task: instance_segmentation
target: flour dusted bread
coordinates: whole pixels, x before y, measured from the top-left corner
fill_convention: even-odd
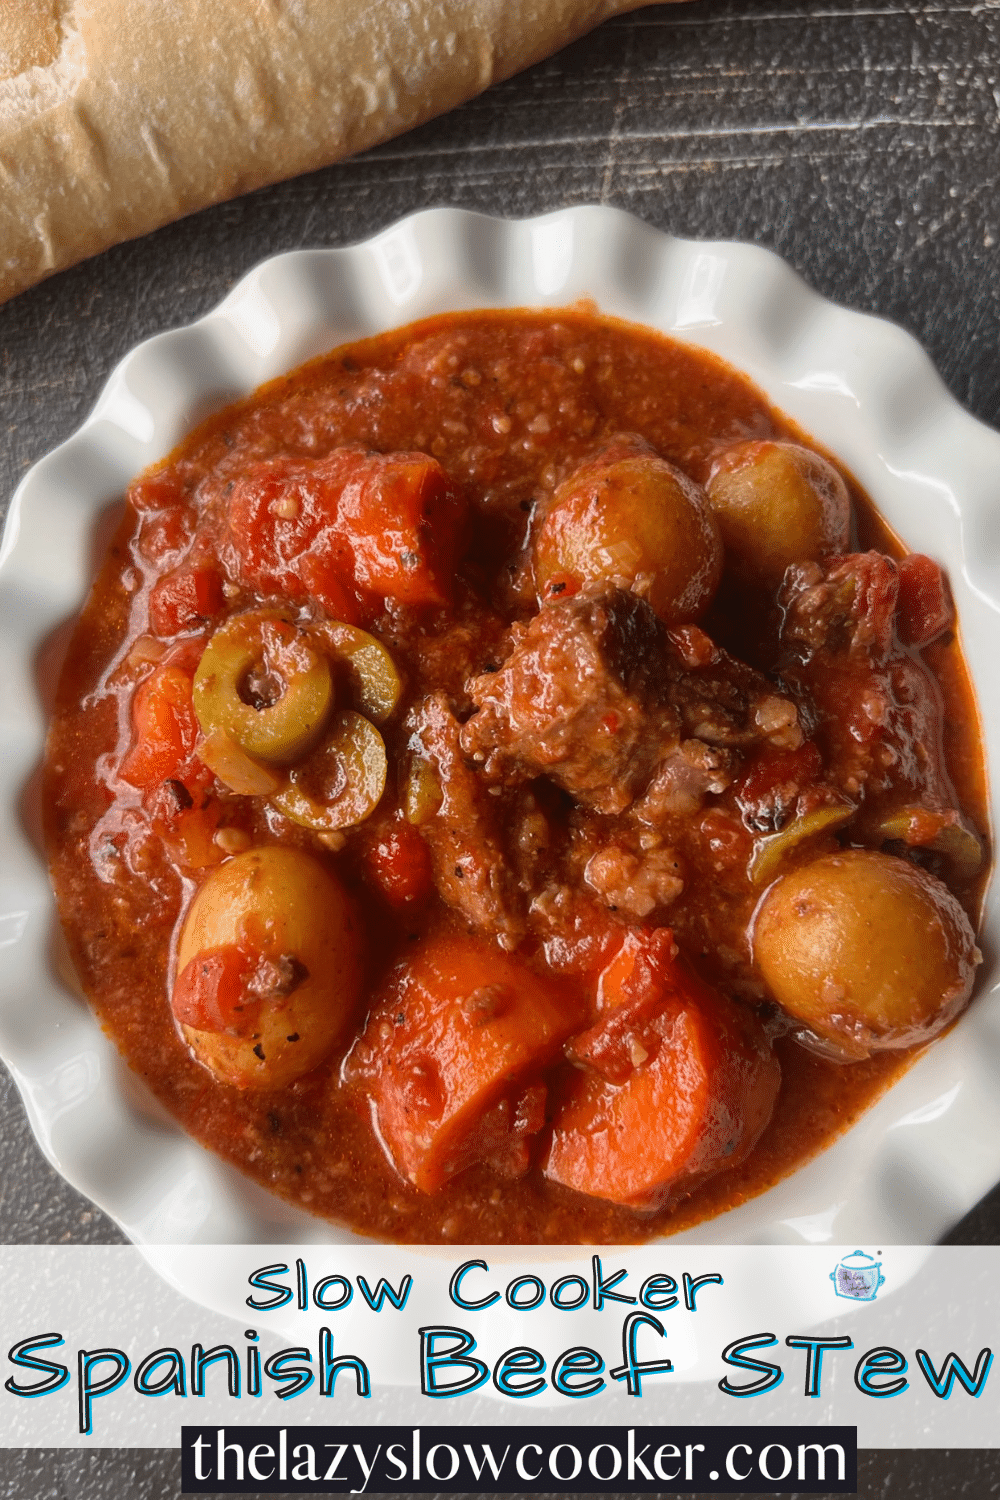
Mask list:
[[[0,300],[109,245],[139,235],[203,206],[321,166],[378,143],[455,105],[550,53],[614,13],[636,8],[637,0],[210,0],[5,0],[0,13]]]

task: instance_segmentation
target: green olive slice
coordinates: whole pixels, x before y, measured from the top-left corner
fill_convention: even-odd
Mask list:
[[[198,746],[197,753],[199,758],[228,789],[240,795],[251,796],[270,796],[280,788],[282,781],[280,774],[248,756],[224,730],[215,730]]]
[[[312,626],[311,634],[327,653],[343,660],[347,668],[352,696],[356,708],[375,724],[387,722],[397,705],[402,689],[400,675],[387,649],[377,638],[354,626],[331,620]]]
[[[851,819],[856,810],[853,804],[838,804],[819,807],[793,820],[778,832],[758,841],[750,862],[749,875],[752,885],[762,887],[773,881],[789,855],[807,840],[841,827]]]
[[[222,730],[248,755],[266,763],[285,765],[304,757],[322,731],[332,703],[333,689],[329,661],[295,626],[272,611],[255,611],[230,619],[214,633],[206,647],[194,677],[193,700],[199,723],[206,736]]]
[[[420,756],[414,755],[411,759],[405,783],[403,801],[405,818],[412,825],[421,826],[436,815],[443,802],[443,792],[437,776],[432,766]]]
[[[384,743],[378,730],[362,715],[346,710],[337,715],[324,742],[289,773],[287,786],[272,798],[273,805],[296,823],[319,832],[332,832],[361,823],[374,811],[384,791],[387,774],[387,761]]]
[[[880,818],[872,833],[878,841],[900,841],[911,847],[924,847],[942,855],[949,862],[952,877],[959,883],[966,883],[974,878],[982,865],[983,851],[981,842],[957,811],[935,812],[917,805],[902,807]]]

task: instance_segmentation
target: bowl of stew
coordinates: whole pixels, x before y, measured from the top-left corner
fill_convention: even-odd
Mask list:
[[[437,209],[347,250],[296,252],[263,264],[201,322],[145,343],[122,363],[83,429],[27,476],[11,509],[0,580],[8,630],[8,709],[16,752],[7,767],[4,1049],[50,1157],[139,1241],[367,1237],[405,1243],[626,1243],[679,1232],[701,1240],[924,1240],[936,1237],[1000,1175],[994,1128],[990,762],[997,596],[989,478],[1000,440],[959,410],[906,334],[825,303],[765,251],[676,241],[614,210],[578,209],[519,224]]]

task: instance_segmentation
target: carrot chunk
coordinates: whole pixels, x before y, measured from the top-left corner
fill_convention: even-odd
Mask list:
[[[780,1081],[780,1070],[761,1027],[749,1012],[725,999],[676,963],[669,932],[632,933],[600,978],[598,1022],[572,1040],[566,1051],[583,1067],[570,1078],[556,1108],[544,1174],[564,1186],[638,1210],[652,1210],[693,1187],[698,1180],[745,1159],[770,1117]]]
[[[165,660],[137,687],[132,707],[135,742],[121,766],[121,777],[139,789],[148,790],[179,774],[193,750],[199,735],[199,728],[192,701],[192,674],[181,665]]]
[[[348,1057],[346,1077],[368,1093],[378,1130],[398,1170],[423,1192],[431,1193],[474,1162],[487,1160],[512,1174],[528,1168],[527,1138],[536,1134],[543,1122],[544,1089],[537,1076],[580,1022],[580,1010],[559,981],[542,979],[502,950],[467,936],[432,936],[392,977],[372,1012],[367,1029]]]
[[[359,468],[341,493],[338,510],[340,528],[352,551],[355,584],[364,592],[392,598],[415,607],[443,605],[449,601],[462,508],[441,464],[421,453],[368,456],[366,468]]]

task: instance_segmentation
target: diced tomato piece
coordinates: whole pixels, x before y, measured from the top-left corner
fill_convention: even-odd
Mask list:
[[[207,643],[207,634],[194,637],[189,637],[172,645],[162,659],[161,665],[177,667],[193,677]]]
[[[246,981],[254,966],[254,959],[235,945],[227,945],[218,949],[201,953],[189,961],[175,981],[171,1002],[173,1013],[179,1023],[197,1030],[217,1033],[241,1034],[253,1028],[262,1001],[247,998]]]
[[[302,596],[312,598],[320,604],[331,618],[350,625],[360,624],[368,613],[360,604],[357,594],[345,580],[344,573],[351,573],[344,560],[346,555],[342,549],[332,547],[329,551],[319,548],[302,556],[298,568],[298,576],[302,589]]]
[[[899,560],[899,593],[897,607],[897,630],[904,644],[919,647],[925,645],[952,627],[954,620],[954,607],[947,579],[939,565],[926,555],[911,554]]]
[[[235,483],[229,506],[230,544],[240,577],[263,592],[280,592],[291,598],[313,597],[338,618],[350,617],[352,591],[373,599],[390,598],[416,607],[447,603],[464,513],[460,498],[437,461],[421,453],[383,455],[345,447],[318,461],[276,460],[259,464]]]
[[[123,761],[120,773],[123,779],[144,790],[153,788],[171,778],[178,777],[183,765],[193,751],[199,735],[199,728],[192,700],[192,672],[166,658],[137,688],[131,708],[136,742]]]
[[[368,1027],[348,1058],[347,1078],[363,1087],[374,1108],[379,1133],[401,1173],[428,1194],[477,1160],[527,1161],[526,1139],[541,1123],[537,1078],[581,1019],[579,1004],[558,980],[542,978],[497,947],[465,935],[438,934],[428,940],[393,976],[370,1016]]]
[[[229,502],[229,544],[233,550],[235,567],[243,581],[264,593],[281,593],[295,600],[305,599],[309,589],[302,576],[302,565],[308,557],[318,572],[314,587],[323,571],[331,571],[343,591],[351,581],[351,558],[345,543],[334,538],[340,485],[337,481],[340,467],[288,459],[278,459],[255,465],[236,481]]]
[[[370,879],[393,906],[413,905],[426,898],[433,890],[433,876],[429,849],[417,829],[399,818],[386,828],[365,854],[365,868]]]
[[[666,934],[635,934],[604,973],[599,988],[606,1008],[597,1024],[572,1040],[568,1053],[587,1066],[571,1078],[555,1112],[552,1138],[544,1168],[547,1177],[575,1190],[640,1210],[652,1210],[722,1167],[736,1165],[747,1156],[770,1118],[780,1081],[780,1069],[760,1025],[750,1013],[709,988],[669,956]]]
[[[225,604],[222,574],[217,566],[208,561],[194,565],[182,566],[160,579],[151,591],[149,610],[152,629],[159,637],[168,637],[196,627],[223,611]]]
[[[183,500],[183,490],[178,474],[153,470],[139,476],[129,488],[127,498],[137,512],[142,512],[168,509],[180,505]]]
[[[173,557],[179,558],[187,549],[191,540],[194,520],[184,508],[176,508],[146,513],[142,518],[136,546],[141,556],[152,565],[161,566]]]

